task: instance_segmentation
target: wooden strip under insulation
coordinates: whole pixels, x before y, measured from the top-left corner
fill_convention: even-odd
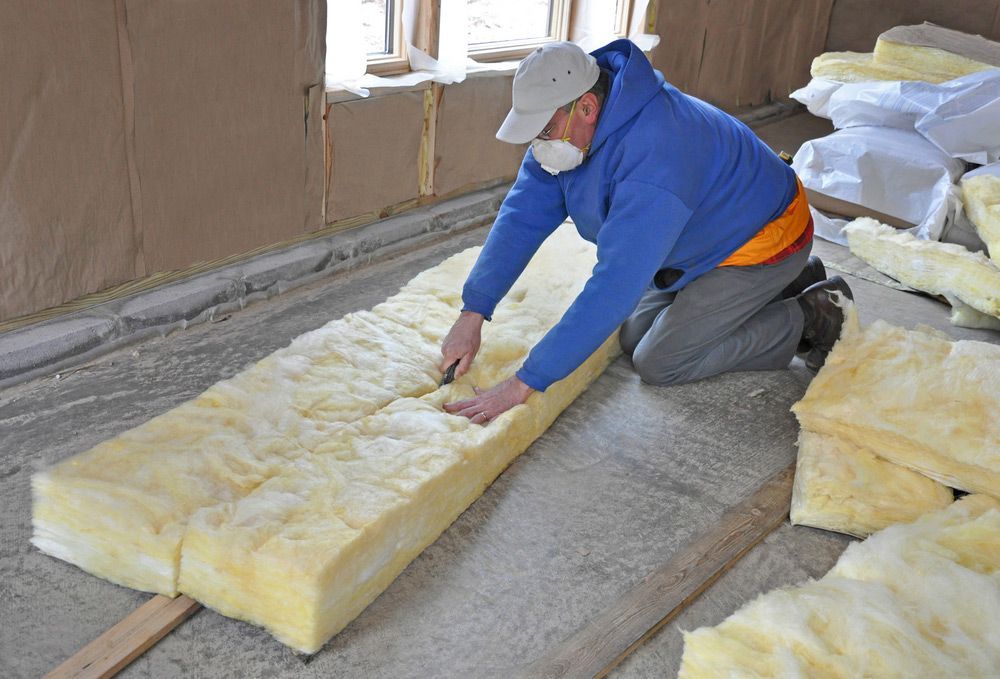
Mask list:
[[[44,679],[103,679],[114,676],[135,659],[151,647],[183,621],[202,608],[197,601],[183,595],[172,599],[162,595],[156,595],[84,647],[44,677]]]

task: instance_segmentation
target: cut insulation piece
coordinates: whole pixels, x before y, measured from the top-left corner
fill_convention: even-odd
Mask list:
[[[819,528],[863,537],[894,524],[912,521],[927,512],[942,508],[953,502],[953,493],[949,488],[906,468],[881,459],[871,452],[842,439],[803,430],[800,435],[790,514],[791,523]]]
[[[1000,176],[987,174],[962,179],[960,185],[962,192],[965,211],[980,237],[987,246],[991,259],[996,263],[1000,262]]]
[[[859,218],[844,227],[851,252],[878,270],[911,287],[933,294],[956,298],[980,312],[1000,318],[1000,267],[981,253],[974,253],[959,245],[918,239],[908,232],[902,232],[869,218]]]
[[[684,649],[679,676],[683,679],[707,677],[881,677],[994,676],[1000,664],[1000,634],[995,621],[1000,620],[1000,502],[987,496],[971,495],[911,523],[895,525],[847,548],[835,567],[820,580],[773,591],[746,605],[716,627],[706,627],[684,634]]]
[[[903,329],[878,320],[861,330],[856,311],[851,305],[842,335],[803,397],[792,409],[804,430],[837,437],[954,488],[1000,496],[1000,418],[995,417],[1000,408],[1000,346],[978,341],[949,341],[934,333]]]
[[[257,622],[299,650],[311,652],[354,617],[502,471],[595,378],[619,351],[613,336],[574,374],[483,428],[441,411],[442,403],[472,396],[472,385],[489,386],[513,374],[530,350],[579,294],[596,260],[594,249],[566,225],[541,247],[483,332],[483,345],[471,372],[448,387],[438,388],[440,344],[461,308],[460,289],[480,249],[470,249],[417,276],[395,296],[371,310],[349,315],[303,335],[253,366],[170,411],[33,477],[35,545],[44,551],[117,583],[170,595],[182,591],[229,614]]]

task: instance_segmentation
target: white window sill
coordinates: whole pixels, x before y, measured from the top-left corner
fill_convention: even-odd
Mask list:
[[[380,97],[399,93],[428,90],[432,85],[433,73],[417,71],[397,75],[380,77],[367,75],[359,81],[358,85],[369,90],[369,96],[365,97],[341,87],[327,87],[325,91],[327,104]],[[510,76],[516,71],[519,61],[470,65],[465,78],[495,77]],[[413,81],[422,78],[417,82]]]

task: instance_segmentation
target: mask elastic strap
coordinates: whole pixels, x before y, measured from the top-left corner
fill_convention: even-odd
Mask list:
[[[576,100],[574,100],[565,126],[563,134],[560,140],[565,142],[569,142],[570,138],[568,134],[570,124],[575,111]]]

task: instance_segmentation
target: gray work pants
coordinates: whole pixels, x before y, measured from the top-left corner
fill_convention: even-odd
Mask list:
[[[812,243],[777,264],[715,268],[676,292],[648,291],[621,328],[620,339],[623,350],[632,357],[634,367],[644,382],[656,385],[674,385],[693,381],[728,371],[781,369],[789,365],[802,334],[805,316],[795,299],[781,300],[781,291],[794,280],[806,265]]]

